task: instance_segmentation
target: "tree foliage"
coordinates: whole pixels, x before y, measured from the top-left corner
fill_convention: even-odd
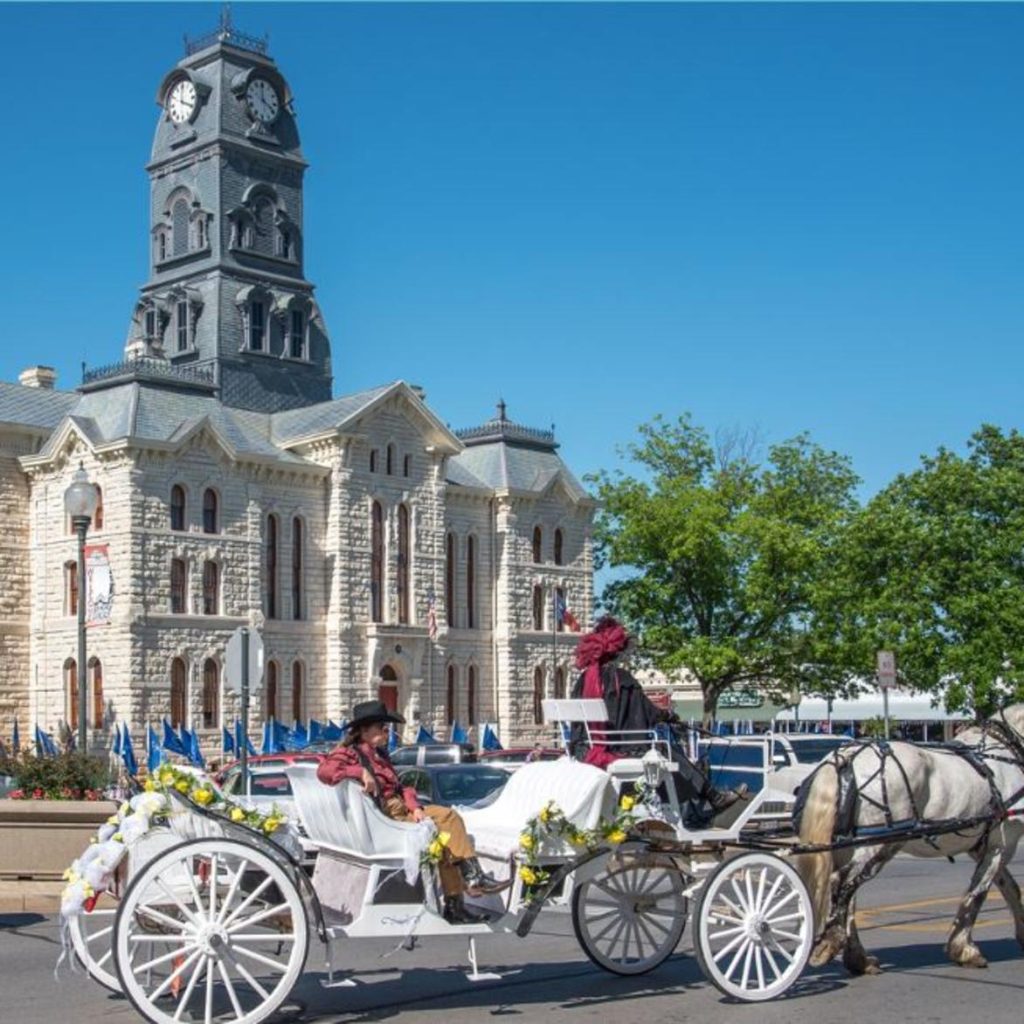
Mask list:
[[[835,554],[841,533],[855,511],[856,477],[846,457],[822,449],[804,435],[770,447],[763,465],[756,462],[750,437],[732,435],[715,443],[685,415],[672,423],[660,417],[640,428],[640,440],[626,449],[637,475],[602,473],[592,478],[600,504],[595,533],[598,562],[618,571],[604,592],[603,602],[638,634],[643,652],[664,672],[686,667],[701,681],[706,715],[713,714],[720,693],[733,686],[756,685],[774,694],[831,689],[844,680],[842,669],[828,663],[833,646],[819,632],[818,601],[828,594],[818,585]]]
[[[1005,435],[997,428],[985,425],[971,437],[965,458],[942,448],[912,473],[899,476],[864,507],[847,532],[834,571],[826,581],[842,658],[853,671],[871,676],[877,649],[895,650],[900,678],[916,688],[944,696],[950,710],[966,708],[985,715],[1008,701],[1024,699],[1024,438],[1015,431]]]

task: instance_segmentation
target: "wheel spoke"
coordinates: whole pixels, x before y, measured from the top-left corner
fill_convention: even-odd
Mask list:
[[[178,908],[189,923],[195,927],[199,927],[201,923],[196,916],[166,884],[161,877],[157,877],[156,880],[158,886],[162,889],[164,893]],[[196,894],[197,905],[200,911],[202,911],[202,905],[198,898],[198,894]],[[193,884],[193,892],[195,892],[195,888]]]
[[[731,887],[739,903],[739,907],[734,909],[738,910],[741,914],[746,914],[750,909],[749,905],[739,887],[735,878],[730,875],[729,882]]]
[[[91,944],[112,933],[113,929],[113,925],[111,925],[92,933],[88,934],[86,938],[87,943]]]
[[[290,910],[288,902],[283,902],[253,915],[246,917],[241,920],[237,920],[233,926],[227,928],[228,933],[232,935],[241,928],[245,927],[278,914],[283,910]]]
[[[181,976],[183,972],[195,962],[200,956],[200,950],[197,949],[179,965],[174,970],[149,997],[151,1001],[156,1001],[173,983],[175,979]]]
[[[233,955],[230,951],[226,951],[226,957],[228,961],[235,969],[260,996],[264,1000],[268,1000],[270,996],[268,992],[263,987],[246,969]]]
[[[176,934],[183,934],[187,931],[187,927],[185,923],[176,920],[148,905],[144,904],[139,904],[136,908],[136,914],[143,914],[174,929]]]
[[[774,975],[776,980],[782,977],[783,972],[779,970],[771,951],[767,945],[763,947],[763,952]]]
[[[133,964],[132,969],[135,975],[151,969],[181,956],[183,951],[179,948],[176,948],[170,952],[161,955],[141,964]]]
[[[716,964],[745,940],[745,929],[744,932],[736,936],[714,954],[713,960]]]
[[[791,889],[782,899],[768,909],[764,916],[766,920],[771,921],[774,919],[778,911],[784,907],[799,894],[796,889]]]
[[[190,941],[192,935],[188,935],[183,931],[176,936],[145,934],[132,934],[128,936],[128,941],[133,944],[150,943],[164,943],[169,944],[175,941],[180,945]]]
[[[733,958],[725,972],[726,976],[731,978],[741,958],[748,949],[750,940],[745,936],[740,937],[741,944],[738,948]]]
[[[773,937],[777,938],[781,936],[783,938],[798,943],[802,941],[802,936],[790,932],[775,928],[773,928],[772,933]]]
[[[112,948],[108,948],[101,958],[97,959],[96,966],[101,968],[112,956],[113,951]]]
[[[249,859],[242,859],[228,890],[227,894],[216,919],[218,923],[223,923],[223,919],[229,910],[232,901],[246,869],[249,864]]]
[[[212,853],[210,863],[209,886],[209,907],[208,916],[210,920],[218,920],[216,895],[217,885],[217,866],[218,868],[217,853]]]
[[[256,899],[262,894],[262,892],[272,884],[272,878],[268,875],[246,898],[225,920],[221,922],[225,927],[231,924],[238,916],[243,911]]]
[[[179,1001],[174,1014],[174,1020],[180,1020],[182,1014],[189,1002],[197,984],[207,967],[207,963],[203,958],[197,965],[190,978],[183,996]]]
[[[262,964],[271,969],[282,972],[286,971],[287,965],[273,959],[254,952],[243,947],[239,946],[233,950],[237,953]]]
[[[233,942],[243,941],[260,942],[269,942],[278,944],[286,942],[293,942],[296,938],[295,934],[285,933],[247,933],[239,934],[233,933],[231,937]]]
[[[213,993],[214,973],[212,969],[212,962],[207,964],[206,983],[204,1013],[204,1024],[211,1024],[213,1013]]]
[[[741,984],[741,988],[747,989],[748,985],[754,949],[754,943],[752,942],[747,944],[742,973]]]
[[[241,1019],[244,1015],[233,984],[230,979],[229,974],[222,961],[218,961],[217,966],[230,1000],[237,1019]]]
[[[755,945],[754,950],[756,972],[758,981],[758,987],[763,990],[766,987],[765,982],[761,948]]]

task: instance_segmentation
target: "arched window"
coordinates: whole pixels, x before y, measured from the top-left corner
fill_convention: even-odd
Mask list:
[[[189,347],[189,308],[187,302],[182,300],[176,303],[176,350],[179,352],[187,351]]]
[[[371,619],[375,622],[383,622],[383,563],[384,559],[383,550],[383,511],[380,502],[374,501],[372,505],[371,520]]]
[[[272,620],[278,617],[278,560],[279,528],[277,516],[272,514],[267,516],[266,553],[266,616]]]
[[[543,724],[543,713],[542,702],[544,698],[544,669],[539,666],[535,668],[533,678],[533,718],[535,726]]]
[[[534,527],[532,538],[532,558],[534,563],[538,564],[542,563],[542,530],[539,525]]]
[[[203,615],[212,615],[219,614],[219,568],[217,563],[208,559],[204,564],[203,571]]]
[[[305,317],[302,310],[293,309],[290,314],[289,323],[289,347],[291,357],[295,359],[306,359],[305,328]]]
[[[467,537],[466,558],[466,626],[471,629],[476,628],[475,603],[475,597],[476,539],[471,535]]]
[[[369,456],[369,469],[372,474],[378,471],[378,449],[371,449]]]
[[[409,621],[410,595],[409,589],[410,577],[409,567],[410,557],[410,538],[409,509],[404,505],[398,505],[398,551],[397,572],[398,622],[406,625]]]
[[[292,698],[291,702],[292,722],[304,721],[303,702],[303,667],[301,663],[297,661],[292,665]]]
[[[105,707],[103,689],[103,677],[102,664],[98,658],[94,657],[88,660],[89,676],[89,683],[92,699],[93,729],[102,729],[104,725],[104,713]]]
[[[532,628],[539,631],[543,629],[543,588],[539,585],[534,585],[532,593]]]
[[[249,303],[249,351],[259,352],[264,350],[265,346],[266,324],[266,308],[264,302],[256,300]]]
[[[176,558],[171,560],[170,587],[170,610],[172,614],[187,614],[187,575],[186,562],[182,559]]]
[[[104,515],[103,496],[101,487],[97,485],[96,490],[97,503],[93,519],[92,528],[96,531],[101,531],[104,527]]]
[[[386,449],[386,475],[392,475],[394,471],[394,464],[395,452],[394,445],[389,443]]]
[[[155,309],[150,308],[145,311],[144,320],[144,334],[147,339],[151,340],[156,338],[157,334],[157,318]]]
[[[66,719],[73,731],[77,730],[79,719],[79,694],[77,661],[73,658],[67,658],[63,666],[65,685],[65,690],[67,697],[67,708]]]
[[[285,259],[289,259],[291,255],[291,233],[284,227],[280,227],[278,234],[278,255]]]
[[[170,500],[170,530],[181,531],[185,530],[186,512],[186,496],[184,487],[179,484],[174,484],[171,489]]]
[[[553,695],[555,699],[565,699],[565,694],[566,672],[564,666],[561,666],[556,669],[554,679],[554,693]]]
[[[256,204],[254,214],[256,237],[253,248],[262,253],[273,256],[275,247],[274,210],[273,204],[266,198]]]
[[[170,716],[170,723],[173,728],[186,724],[186,717],[187,701],[186,686],[187,672],[184,660],[179,657],[172,659],[171,670]]]
[[[167,237],[165,231],[160,231],[157,237],[158,259],[159,263],[167,259]]]
[[[203,727],[207,729],[217,728],[219,719],[219,670],[217,662],[213,658],[209,658],[204,661],[203,674]]]
[[[171,214],[173,238],[173,255],[176,257],[187,253],[189,249],[189,205],[185,198],[179,198],[173,205]]]
[[[304,543],[303,524],[301,518],[295,517],[292,522],[292,618],[300,621],[303,617],[303,547]]]
[[[403,458],[403,476],[408,478],[411,474],[411,455],[406,454]]]
[[[77,615],[79,591],[78,584],[78,567],[76,561],[69,561],[64,564],[65,586],[65,614],[71,616]]]
[[[380,682],[378,686],[378,698],[388,711],[397,712],[399,700],[398,676],[392,665],[384,665],[380,670]]]
[[[447,669],[446,704],[446,724],[450,726],[454,723],[457,713],[456,669],[453,665],[449,665]]]
[[[208,488],[204,491],[203,500],[203,532],[209,534],[215,534],[219,532],[218,499],[216,491],[212,488]]]
[[[554,563],[559,566],[563,564],[563,533],[561,529],[556,529],[554,533]]]
[[[267,663],[266,682],[266,688],[264,698],[264,719],[277,718],[278,707],[279,668],[276,661],[271,661]]]
[[[476,689],[476,667],[471,665],[467,671],[467,700],[466,713],[467,725],[471,726],[476,724],[476,702],[477,698]]]
[[[200,216],[196,222],[196,232],[197,248],[201,249],[205,249],[208,243],[207,234],[207,228],[206,221],[204,216]]]
[[[445,541],[445,605],[446,621],[449,627],[454,628],[456,624],[455,605],[455,538],[453,533],[447,533]]]

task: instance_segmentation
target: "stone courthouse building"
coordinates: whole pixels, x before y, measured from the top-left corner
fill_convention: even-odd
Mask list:
[[[63,391],[48,368],[35,366],[0,388],[0,733],[17,719],[23,736],[37,723],[48,730],[77,722],[76,539],[64,514],[63,494],[80,462],[102,492],[102,504],[87,540],[109,564],[114,599],[88,631],[89,728],[108,729],[115,718],[130,723],[139,743],[146,722],[185,723],[212,746],[237,714],[236,696],[223,685],[226,640],[241,623],[262,627],[267,661],[263,691],[254,701],[253,734],[264,717],[342,719],[356,701],[379,695],[414,725],[494,723],[505,744],[538,736],[540,698],[565,692],[575,640],[554,621],[560,600],[583,622],[592,610],[591,500],[560,459],[553,433],[514,424],[502,405],[481,427],[452,432],[427,404],[423,390],[399,380],[353,394],[333,378],[328,326],[304,263],[303,159],[289,85],[262,44],[223,25],[219,33],[194,43],[158,86],[160,111],[150,162],[149,275],[133,307],[121,361],[85,372],[80,386]]]

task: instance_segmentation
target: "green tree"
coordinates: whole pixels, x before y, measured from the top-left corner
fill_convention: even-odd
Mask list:
[[[754,684],[776,696],[794,692],[835,692],[850,680],[832,661],[831,637],[819,634],[817,601],[829,592],[818,587],[822,574],[827,572],[843,529],[857,508],[854,491],[858,481],[846,457],[821,449],[805,435],[770,447],[763,465],[756,463],[751,438],[733,435],[715,443],[685,415],[672,423],[660,417],[640,428],[640,440],[625,449],[639,475],[601,473],[592,479],[600,504],[595,534],[598,563],[618,571],[603,593],[603,602],[638,634],[643,653],[665,672],[685,668],[694,673],[702,686],[705,717],[713,715],[720,694],[727,688]]]
[[[971,437],[965,458],[942,448],[934,457],[923,457],[920,469],[898,477],[864,507],[847,533],[834,572],[827,582],[831,590],[830,605],[839,616],[834,626],[846,665],[865,676],[872,676],[876,649],[896,651],[898,673],[905,683],[945,699],[950,710],[968,709],[984,715],[1008,701],[1024,699],[1024,437],[1014,431],[1004,435],[997,427],[984,426]]]

